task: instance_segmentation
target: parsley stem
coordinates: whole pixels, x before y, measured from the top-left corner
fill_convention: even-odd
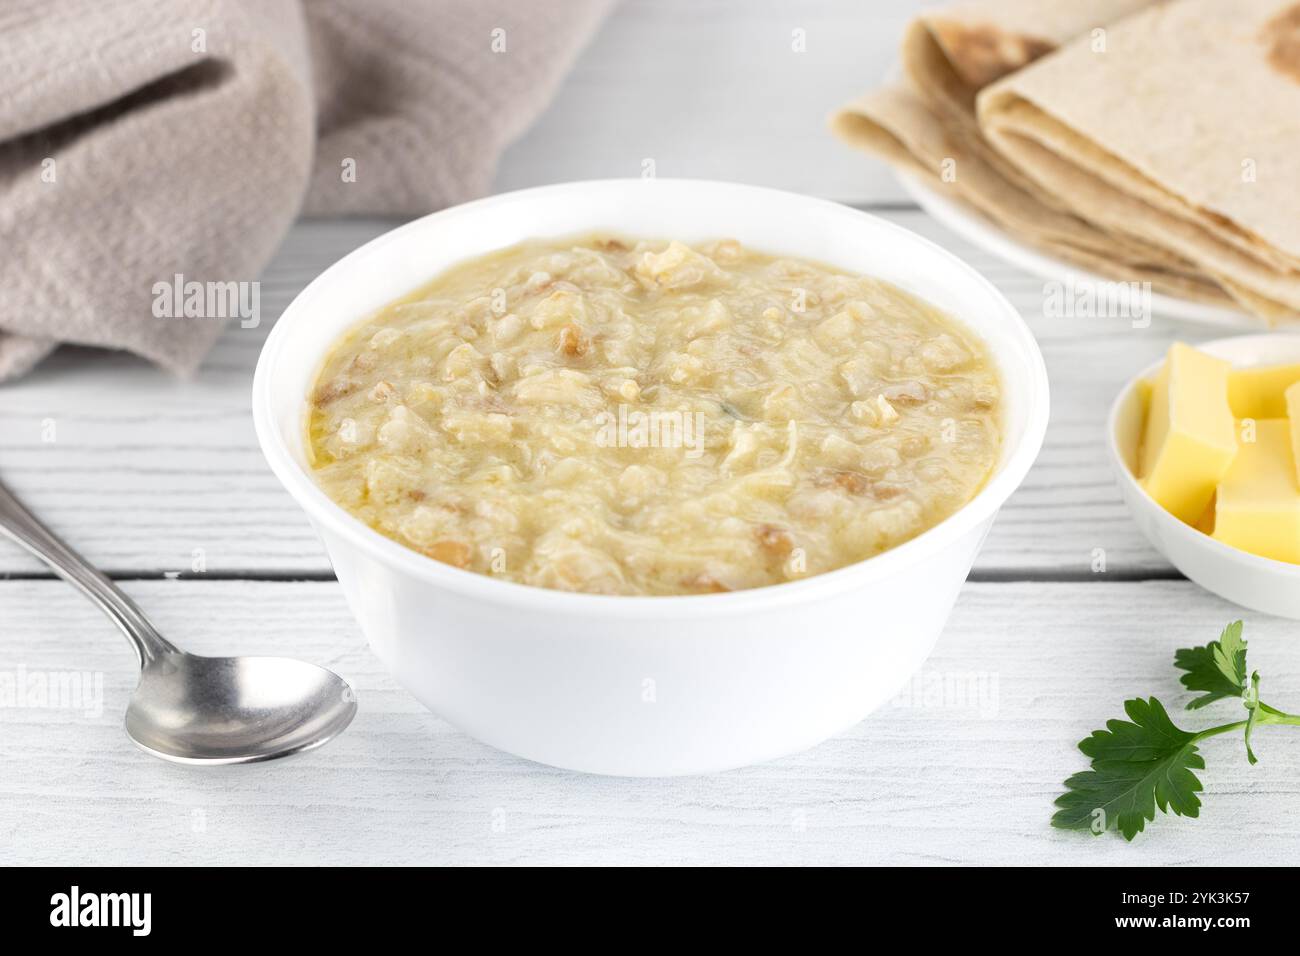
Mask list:
[[[1244,729],[1248,722],[1243,720],[1215,727],[1199,732],[1194,736],[1193,740],[1197,741],[1221,734]]]
[[[1268,723],[1294,725],[1300,725],[1300,716],[1285,713],[1261,702],[1256,706],[1260,713],[1256,723]]]
[[[1288,714],[1260,702],[1257,706],[1258,714],[1255,721],[1256,726],[1269,724],[1290,725],[1300,726],[1300,716]],[[1199,740],[1238,730],[1244,730],[1249,722],[1244,720],[1214,727],[1200,732],[1195,735],[1194,740]]]

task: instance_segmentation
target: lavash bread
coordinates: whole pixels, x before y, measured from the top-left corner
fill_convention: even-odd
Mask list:
[[[936,189],[971,205],[1008,232],[1071,263],[1117,280],[1150,282],[1157,291],[1220,305],[1231,301],[1219,285],[1202,274],[1184,257],[1140,240],[1102,230],[1076,215],[1066,204],[1021,171],[983,139],[974,114],[978,89],[1026,65],[1074,36],[1143,6],[1148,0],[1088,0],[1067,4],[1046,4],[1038,0],[983,0],[959,4],[920,16],[909,26],[902,48],[904,82],[871,92],[846,106],[831,118],[832,130],[846,142],[872,152]]]
[[[1065,198],[1073,212],[1103,230],[1132,237],[1185,258],[1231,293],[1244,307],[1274,320],[1300,315],[1300,141],[1300,4],[1293,0],[1180,0],[1145,9],[1108,27],[1102,45],[1085,36],[978,93],[980,127],[999,152],[1043,188]]]
[[[1112,279],[1149,281],[1155,290],[1192,300],[1237,306],[1273,322],[1300,319],[1300,155],[1300,1],[1292,0],[1085,0],[1063,4],[1045,0],[977,0],[926,13],[911,23],[902,44],[902,81],[853,101],[832,118],[832,129],[848,143],[869,150],[948,198],[967,204],[1009,234],[1058,258]]]
[[[1040,0],[968,0],[920,15],[910,24],[902,46],[904,67],[911,84],[931,102],[973,113],[976,94],[983,88],[1082,35],[1145,7],[1153,0],[1074,0],[1051,2]]]

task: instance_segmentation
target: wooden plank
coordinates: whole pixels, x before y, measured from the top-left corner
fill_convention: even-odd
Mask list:
[[[521,761],[473,741],[415,703],[365,650],[334,583],[134,582],[126,586],[174,640],[203,653],[286,653],[328,665],[355,684],[362,710],[350,731],[321,750],[276,764],[205,770],[172,766],[135,751],[119,724],[133,680],[128,648],[96,612],[57,581],[0,581],[0,674],[89,671],[103,674],[103,712],[0,707],[0,859],[7,863],[75,864],[440,863],[794,863],[1107,865],[1288,864],[1300,858],[1300,738],[1283,728],[1261,731],[1255,743],[1262,762],[1248,767],[1240,740],[1224,736],[1206,744],[1205,805],[1200,820],[1162,818],[1135,844],[1050,830],[1051,805],[1064,777],[1086,766],[1073,744],[1137,694],[1159,694],[1187,727],[1232,720],[1230,702],[1190,716],[1171,661],[1175,647],[1210,640],[1237,611],[1185,581],[969,584],[933,656],[908,691],[851,731],[804,754],[730,773],[683,779],[637,780],[588,777]],[[1246,622],[1251,665],[1261,670],[1267,701],[1292,711],[1300,702],[1300,664],[1295,623],[1250,614]]]
[[[265,334],[285,305],[313,277],[348,251],[390,227],[391,223],[365,220],[299,223],[263,277],[261,325],[256,329],[228,328],[207,363],[192,382],[177,382],[130,356],[66,349],[30,377],[0,389],[0,475],[91,560],[118,574],[143,575],[190,569],[199,548],[210,574],[329,574],[328,565],[303,515],[269,472],[257,448],[248,409],[251,374]],[[1088,575],[1094,548],[1105,548],[1109,573],[1133,577],[1170,574],[1169,565],[1145,543],[1127,515],[1103,454],[1103,421],[1110,402],[1126,378],[1164,351],[1175,336],[1199,341],[1218,332],[1156,320],[1145,330],[1119,319],[1082,320],[1043,317],[1044,283],[970,246],[918,211],[884,212],[884,216],[942,242],[989,277],[1028,318],[1046,355],[1053,388],[1053,418],[1042,457],[1024,485],[1003,510],[976,568],[982,574],[1020,576]],[[39,574],[40,566],[8,546],[0,547],[0,573]]]
[[[287,570],[326,573],[329,567],[302,513],[274,479],[257,447],[249,409],[252,372],[267,332],[289,301],[317,274],[350,250],[395,226],[391,220],[348,220],[297,224],[261,279],[261,323],[250,330],[231,323],[194,379],[182,382],[131,356],[86,349],[63,349],[24,380],[0,389],[0,475],[38,513],[95,563],[109,571],[151,573],[190,569],[200,548],[210,572]],[[33,573],[41,566],[5,545],[0,548],[0,572]]]
[[[653,161],[656,175],[729,180],[773,186],[844,201],[862,202],[903,199],[903,194],[884,165],[834,139],[826,120],[837,107],[880,83],[894,61],[905,23],[922,4],[914,0],[864,4],[855,0],[830,0],[794,5],[774,0],[632,0],[619,3],[563,84],[548,112],[502,157],[494,188],[498,191],[562,181],[643,175],[643,162]],[[795,30],[803,30],[803,52],[796,52]]]

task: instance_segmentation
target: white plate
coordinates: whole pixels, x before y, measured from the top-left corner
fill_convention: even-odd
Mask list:
[[[944,197],[916,177],[901,173],[896,174],[902,188],[931,216],[973,244],[1035,275],[1059,282],[1106,281],[1103,277],[1055,259],[1013,238],[969,207]],[[1221,327],[1258,330],[1267,326],[1263,320],[1234,309],[1153,293],[1151,297],[1152,311],[1159,316]]]

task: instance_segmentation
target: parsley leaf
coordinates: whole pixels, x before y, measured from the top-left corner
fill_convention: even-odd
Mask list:
[[[1246,643],[1242,638],[1242,620],[1227,625],[1218,639],[1203,647],[1185,648],[1176,651],[1175,666],[1186,671],[1180,680],[1188,690],[1205,692],[1203,696],[1196,698],[1187,705],[1187,709],[1198,709],[1223,698],[1240,697],[1245,693],[1247,677],[1246,666]]]
[[[1251,745],[1252,730],[1263,725],[1300,726],[1300,716],[1278,710],[1259,701],[1259,674],[1255,671],[1247,684],[1246,643],[1242,638],[1242,621],[1228,625],[1217,640],[1205,646],[1176,651],[1175,665],[1186,672],[1180,680],[1189,690],[1205,692],[1187,706],[1196,710],[1222,698],[1239,698],[1247,711],[1247,719],[1191,733],[1176,726],[1156,697],[1126,700],[1124,708],[1129,720],[1112,720],[1077,745],[1091,760],[1091,769],[1068,777],[1051,823],[1056,828],[1091,831],[1096,835],[1113,828],[1131,841],[1159,811],[1190,817],[1199,816],[1201,782],[1194,772],[1206,768],[1197,746],[1207,738],[1243,730],[1249,763],[1258,762]]]
[[[1079,743],[1079,749],[1092,758],[1092,769],[1073,775],[1065,781],[1066,791],[1055,802],[1060,808],[1052,818],[1052,825],[1059,828],[1089,830],[1098,835],[1108,829],[1117,829],[1130,841],[1143,830],[1146,822],[1154,820],[1157,805],[1161,811],[1191,817],[1198,816],[1201,803],[1197,795],[1204,787],[1192,771],[1205,768],[1194,742],[1198,736],[1175,727],[1160,701],[1153,697],[1125,701],[1125,710],[1131,721],[1108,720],[1107,730],[1097,731]]]

